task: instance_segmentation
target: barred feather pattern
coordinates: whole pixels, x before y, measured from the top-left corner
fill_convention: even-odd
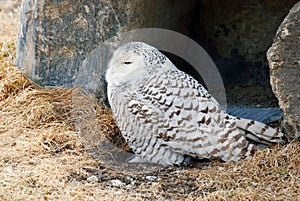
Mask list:
[[[170,165],[188,163],[191,157],[202,159],[219,158],[224,161],[236,161],[251,155],[261,147],[268,146],[273,143],[281,142],[282,133],[260,122],[231,116],[221,109],[217,102],[202,85],[189,75],[179,70],[161,53],[155,48],[146,44],[138,42],[133,42],[120,47],[115,53],[108,68],[106,76],[108,84],[108,97],[112,111],[123,136],[136,155],[132,162],[149,162],[166,166]]]

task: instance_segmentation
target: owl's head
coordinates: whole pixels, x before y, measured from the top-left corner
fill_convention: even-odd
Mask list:
[[[121,46],[114,52],[113,56],[110,61],[106,74],[106,79],[109,85],[121,85],[125,83],[137,83],[140,81],[153,74],[160,73],[164,72],[175,67],[170,60],[157,49],[154,47],[144,43],[140,42],[131,42],[125,44]]]

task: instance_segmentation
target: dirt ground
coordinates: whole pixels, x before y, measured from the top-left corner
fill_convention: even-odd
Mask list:
[[[161,168],[146,174],[127,173],[114,170],[94,159],[85,151],[85,147],[74,127],[70,113],[72,109],[72,93],[74,89],[65,89],[61,88],[51,89],[38,86],[28,80],[14,65],[16,39],[18,27],[18,15],[20,1],[0,1],[0,140],[0,200],[300,200],[300,142],[291,142],[286,145],[277,145],[256,153],[254,157],[238,162],[223,163],[218,161],[198,161],[184,167],[175,167]],[[110,123],[110,112],[98,105],[100,112],[99,121],[101,125]],[[108,131],[114,131],[114,126],[108,126]]]

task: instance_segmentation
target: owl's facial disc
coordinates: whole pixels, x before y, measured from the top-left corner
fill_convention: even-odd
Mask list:
[[[160,52],[156,48],[144,43],[140,42],[132,42],[123,45],[116,50],[111,60],[110,61],[106,75],[106,79],[109,85],[113,85],[117,86],[119,85],[130,84],[134,85],[146,78],[150,75],[154,73],[161,73],[173,68],[176,68],[169,59]]]
[[[119,52],[116,52],[110,62],[106,75],[106,77],[108,84],[117,85],[123,84],[126,83],[133,83],[138,81],[143,78],[147,75],[147,71],[145,63],[143,57],[140,55],[135,54],[131,52],[129,52],[125,54],[119,54]]]

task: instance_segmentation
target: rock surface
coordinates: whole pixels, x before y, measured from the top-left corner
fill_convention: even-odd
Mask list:
[[[124,9],[124,16],[116,15],[114,5],[109,1],[97,1],[99,0],[83,1],[68,0],[60,1],[51,1],[39,0],[35,1],[27,0],[23,0],[21,10],[21,19],[17,47],[17,66],[23,70],[30,78],[41,85],[54,86],[72,86],[76,78],[78,69],[87,54],[93,49],[103,40],[116,34],[122,25],[126,24],[127,20],[125,5],[119,5],[118,9]]]
[[[159,2],[158,0],[150,1],[120,1],[104,0],[78,1],[74,0],[52,1],[38,0],[34,1],[28,0],[23,0],[21,10],[21,17],[17,48],[17,66],[23,70],[30,78],[41,85],[54,86],[73,86],[75,82],[79,68],[89,53],[104,41],[110,38],[128,30],[156,25],[161,27],[161,23],[154,23],[158,18],[169,19],[175,16],[180,9],[181,15],[173,19],[178,22],[183,19],[177,19],[190,11],[179,5],[184,3],[170,3],[170,1]],[[165,20],[164,28],[172,28],[169,21]],[[166,8],[167,11],[158,16],[159,8]]]
[[[267,55],[270,67],[271,83],[273,90],[279,101],[279,104],[283,111],[284,115],[285,128],[287,131],[292,133],[290,138],[300,137],[300,67],[300,1],[290,10],[290,12],[283,21],[278,29],[274,42],[269,50],[268,49]]]

